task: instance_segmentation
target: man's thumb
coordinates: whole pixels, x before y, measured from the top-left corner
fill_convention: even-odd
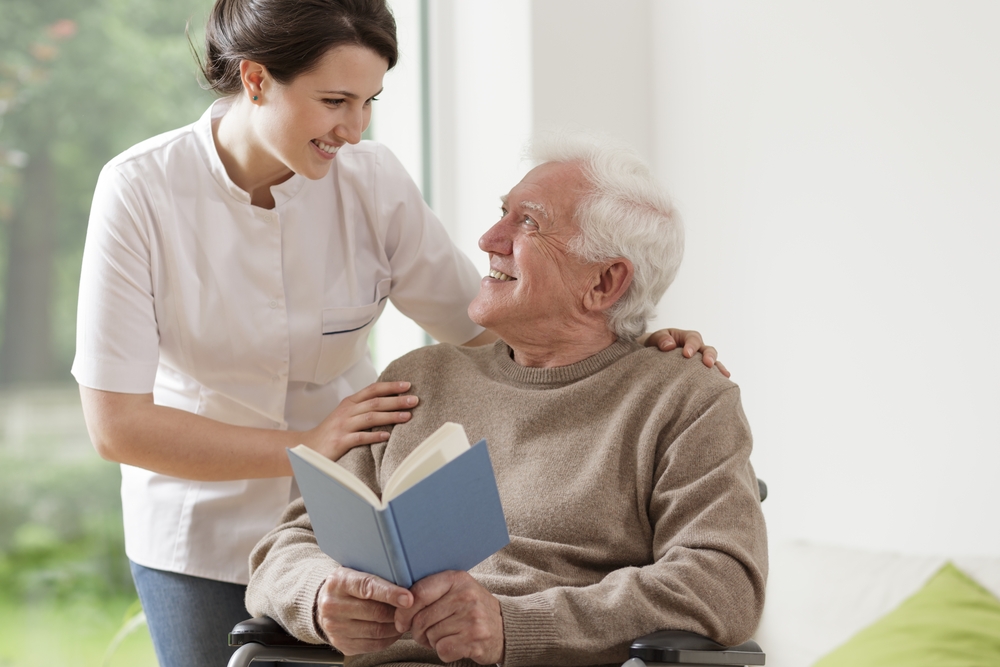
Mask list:
[[[407,590],[373,575],[361,574],[350,579],[351,587],[350,592],[352,596],[362,599],[371,600],[385,603],[395,607],[409,607],[412,603],[412,594]]]

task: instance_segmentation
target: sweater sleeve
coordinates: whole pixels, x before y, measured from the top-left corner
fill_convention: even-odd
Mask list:
[[[254,616],[269,616],[294,636],[309,643],[324,644],[328,641],[320,634],[314,620],[314,613],[318,592],[326,578],[340,565],[319,548],[303,499],[299,497],[287,507],[279,525],[262,538],[251,553],[249,564],[251,576],[245,599],[247,610]],[[370,447],[358,447],[349,451],[338,461],[370,486],[375,488],[375,465]]]
[[[755,629],[762,612],[767,565],[766,536],[754,473],[749,463],[751,436],[734,384],[698,408],[682,425],[669,425],[660,433],[648,508],[652,539],[651,562],[647,565],[613,570],[592,586],[558,587],[524,596],[499,596],[505,629],[505,667],[542,664],[577,665],[625,661],[631,640],[662,628],[693,631],[730,646],[746,640]]]

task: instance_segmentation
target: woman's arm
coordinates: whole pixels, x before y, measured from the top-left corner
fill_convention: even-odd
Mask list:
[[[197,414],[154,404],[152,394],[130,394],[80,387],[84,416],[93,445],[102,458],[181,478],[210,481],[287,476],[293,474],[284,448],[305,444],[335,461],[352,447],[384,441],[389,434],[383,431],[369,432],[371,427],[404,422],[411,416],[407,410],[417,404],[416,396],[398,396],[409,388],[408,382],[375,383],[346,398],[316,427],[308,431],[287,431],[230,425]]]
[[[697,352],[701,352],[703,363],[710,368],[717,365],[720,371],[725,377],[729,378],[731,374],[722,363],[717,361],[718,352],[714,347],[705,345],[699,332],[691,330],[683,330],[670,328],[660,330],[640,337],[639,342],[647,346],[655,346],[662,351],[669,351],[683,345],[683,355],[689,359]]]
[[[470,340],[462,344],[463,346],[470,347],[476,347],[491,344],[500,338],[496,334],[488,330],[484,330],[483,332]]]

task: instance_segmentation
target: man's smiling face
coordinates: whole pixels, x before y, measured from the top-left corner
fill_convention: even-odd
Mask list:
[[[574,163],[545,163],[532,170],[503,199],[502,218],[480,238],[479,247],[490,255],[490,275],[482,279],[480,292],[469,307],[470,317],[479,324],[492,330],[509,342],[514,338],[527,337],[536,339],[555,329],[565,328],[582,315],[582,299],[597,269],[570,254],[568,248],[571,239],[579,233],[574,217],[577,206],[587,191],[587,181],[580,166]]]

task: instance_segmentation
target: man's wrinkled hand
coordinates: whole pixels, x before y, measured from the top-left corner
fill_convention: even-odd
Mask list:
[[[346,655],[352,655],[382,650],[392,645],[403,634],[396,630],[394,619],[395,613],[412,605],[415,597],[408,591],[376,576],[343,567],[338,569],[324,581],[317,594],[315,616],[318,627],[335,648]]]
[[[414,596],[414,604],[408,607],[398,607],[395,612],[395,630],[400,633],[410,631],[416,642],[435,651],[441,660],[446,663],[468,658],[480,664],[493,664],[502,662],[504,654],[504,640],[503,623],[499,601],[465,571],[447,571],[421,579],[410,589]]]

